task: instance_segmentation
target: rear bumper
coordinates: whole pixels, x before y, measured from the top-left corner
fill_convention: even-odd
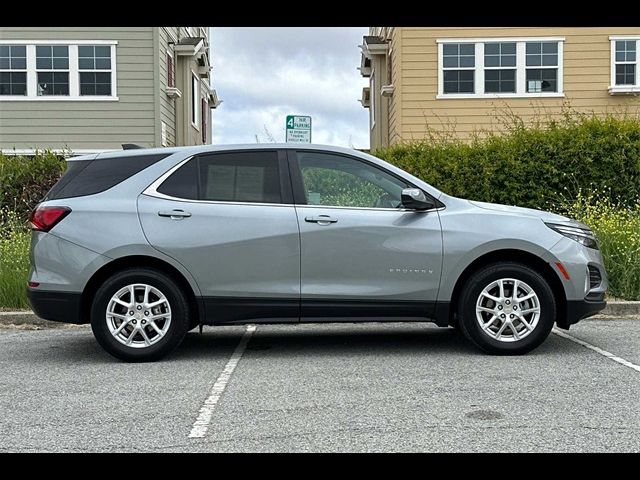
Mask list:
[[[567,301],[566,312],[565,318],[561,320],[559,319],[557,323],[559,328],[568,329],[572,325],[583,319],[594,315],[603,310],[606,306],[606,302],[604,299],[604,292],[600,294],[591,294],[583,300],[573,300]]]
[[[32,309],[37,316],[43,319],[53,321],[76,324],[85,323],[80,314],[81,294],[68,292],[44,291],[39,291],[35,289],[27,289],[27,295],[29,303]]]

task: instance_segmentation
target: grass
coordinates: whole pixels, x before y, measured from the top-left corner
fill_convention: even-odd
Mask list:
[[[0,213],[0,308],[11,309],[17,309],[28,308],[25,289],[28,275],[29,263],[29,255],[30,233],[14,212],[4,209]]]
[[[596,192],[585,195],[579,192],[573,201],[565,203],[565,214],[582,222],[592,228],[597,237],[608,275],[610,284],[608,294],[614,297],[627,300],[640,300],[640,198],[632,208],[625,207],[614,201],[609,193]]]

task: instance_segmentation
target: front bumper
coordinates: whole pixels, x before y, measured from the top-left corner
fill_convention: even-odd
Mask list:
[[[36,315],[40,318],[47,320],[67,323],[78,324],[86,323],[81,315],[81,294],[68,292],[44,291],[38,291],[37,289],[27,288],[27,294],[28,302]]]
[[[559,314],[557,320],[557,326],[561,328],[566,329],[583,319],[596,314],[606,307],[605,294],[608,287],[608,279],[600,251],[584,247],[577,242],[564,237],[550,251],[556,258],[550,264],[556,273],[563,286],[566,300],[566,308],[565,315]],[[595,284],[591,283],[589,267],[597,269],[600,275],[599,281]],[[557,267],[556,262],[560,262],[569,275],[569,279],[564,278]]]
[[[566,315],[562,318],[558,318],[557,323],[558,327],[568,330],[570,326],[585,318],[592,316],[603,310],[606,306],[606,302],[604,299],[604,292],[594,295],[590,295],[586,298],[582,300],[568,300],[566,306]]]

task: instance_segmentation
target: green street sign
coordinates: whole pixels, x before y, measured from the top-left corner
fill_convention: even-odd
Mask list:
[[[286,143],[311,143],[311,116],[288,115],[286,118]]]

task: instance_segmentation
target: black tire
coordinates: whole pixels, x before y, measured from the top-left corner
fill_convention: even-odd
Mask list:
[[[91,327],[97,341],[108,353],[117,358],[129,362],[145,362],[158,360],[172,352],[183,340],[190,326],[190,315],[189,304],[183,291],[171,278],[161,271],[149,268],[132,268],[116,273],[102,284],[97,291],[94,297],[91,310]],[[108,304],[117,291],[128,285],[137,283],[146,284],[156,288],[163,293],[169,303],[171,310],[171,322],[163,338],[148,347],[140,348],[134,348],[120,343],[111,333],[107,324],[106,315]]]
[[[473,274],[466,282],[459,297],[457,307],[460,329],[466,338],[486,353],[502,355],[519,355],[527,353],[539,346],[549,335],[556,320],[556,303],[552,290],[541,274],[526,265],[514,262],[500,262],[483,267]],[[534,290],[538,297],[540,306],[540,316],[537,324],[530,333],[520,340],[509,342],[504,342],[493,338],[483,331],[476,317],[476,303],[483,289],[492,282],[503,278],[511,278],[525,282]]]

